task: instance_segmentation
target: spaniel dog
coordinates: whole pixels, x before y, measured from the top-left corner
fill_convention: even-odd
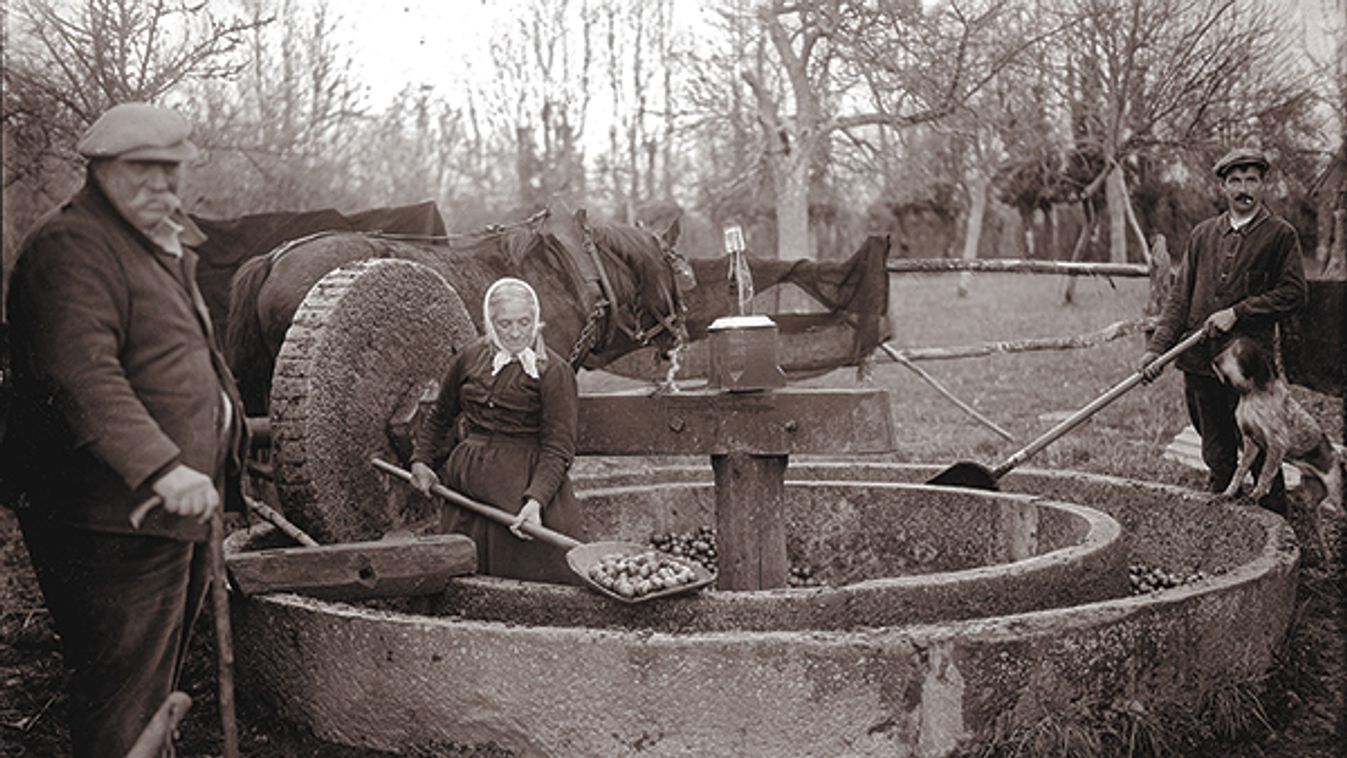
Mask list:
[[[1324,531],[1326,517],[1342,515],[1344,462],[1325,433],[1310,414],[1301,407],[1291,395],[1285,381],[1277,374],[1270,354],[1256,342],[1244,337],[1236,337],[1218,354],[1212,365],[1218,377],[1239,394],[1235,418],[1244,440],[1237,469],[1222,498],[1235,498],[1260,449],[1265,455],[1264,463],[1257,477],[1257,486],[1249,497],[1256,502],[1269,493],[1276,474],[1284,460],[1291,463],[1323,489],[1323,495],[1309,515],[1324,558],[1328,557],[1328,542]]]

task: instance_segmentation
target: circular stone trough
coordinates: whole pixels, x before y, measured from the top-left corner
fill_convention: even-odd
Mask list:
[[[418,605],[420,612],[518,624],[616,628],[673,632],[706,631],[845,630],[1004,614],[1089,602],[1126,592],[1125,556],[1117,523],[1100,511],[1027,496],[935,489],[902,483],[796,482],[786,485],[787,555],[793,565],[807,565],[824,586],[760,591],[707,592],[628,606],[581,588],[474,577],[456,580],[432,606]],[[688,532],[714,521],[714,491],[709,481],[600,488],[579,494],[590,532],[608,539],[645,543],[654,532]]]
[[[1200,494],[1141,482],[1066,472],[1022,472],[1001,480],[1013,493],[987,493],[920,486],[935,467],[793,462],[787,473],[787,530],[791,562],[809,562],[832,587],[733,593],[716,592],[629,607],[574,589],[479,577],[456,579],[446,596],[373,609],[286,595],[238,599],[234,612],[243,686],[272,700],[281,713],[331,741],[396,751],[486,743],[522,755],[577,756],[667,755],[946,756],[1034,728],[1047,716],[1067,724],[1125,704],[1152,713],[1197,713],[1200,693],[1259,679],[1289,624],[1297,556],[1290,532],[1279,518],[1257,510],[1208,506]],[[596,536],[635,539],[710,522],[709,468],[676,466],[576,477]],[[1200,582],[1143,596],[1129,597],[1125,563],[1142,561],[1173,569],[1221,572]]]

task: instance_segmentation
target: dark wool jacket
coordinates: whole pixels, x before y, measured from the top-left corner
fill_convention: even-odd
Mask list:
[[[1270,213],[1266,206],[1260,206],[1255,216],[1238,231],[1232,229],[1228,211],[1199,224],[1191,232],[1178,274],[1147,349],[1161,354],[1204,323],[1212,313],[1232,306],[1238,318],[1232,330],[1218,337],[1201,342],[1178,358],[1177,367],[1185,372],[1215,376],[1209,362],[1236,335],[1246,335],[1271,349],[1276,322],[1300,309],[1307,301],[1307,286],[1304,278],[1301,248],[1296,230],[1287,221]]]
[[[16,394],[0,448],[0,477],[7,490],[26,493],[27,507],[79,528],[120,533],[133,532],[127,517],[136,505],[153,495],[151,484],[177,462],[228,482],[227,500],[238,505],[237,471],[246,442],[236,387],[214,342],[206,308],[195,283],[196,254],[186,249],[181,261],[167,254],[121,217],[92,179],[66,204],[43,221],[25,241],[12,277],[8,310]],[[205,540],[209,526],[157,509],[152,512],[139,533],[196,541]],[[233,406],[232,423],[222,436],[223,392]]]

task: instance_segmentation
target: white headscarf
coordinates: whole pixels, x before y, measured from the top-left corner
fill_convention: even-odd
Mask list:
[[[487,338],[494,349],[492,372],[493,377],[512,361],[518,360],[524,372],[535,379],[540,378],[540,369],[545,367],[546,356],[541,329],[540,308],[536,293],[528,283],[518,278],[505,277],[494,282],[486,291],[483,304],[483,318]],[[531,307],[532,333],[528,342],[532,344],[516,353],[511,353],[502,344],[496,331],[491,314],[491,304],[498,291],[504,287],[511,291],[498,293],[504,297],[524,297]]]

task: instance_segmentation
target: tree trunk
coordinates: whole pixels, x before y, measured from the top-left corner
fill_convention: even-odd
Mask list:
[[[1122,169],[1116,164],[1106,180],[1106,197],[1109,215],[1110,248],[1110,261],[1117,263],[1127,262],[1127,248],[1126,189]]]
[[[1162,235],[1156,235],[1151,249],[1150,264],[1150,291],[1147,303],[1143,311],[1143,315],[1149,317],[1158,316],[1161,311],[1168,296],[1174,274],[1171,258],[1168,252],[1166,238]]]
[[[1087,198],[1082,205],[1084,213],[1083,223],[1069,259],[1074,262],[1079,260],[1086,245],[1086,240],[1093,237],[1096,229],[1094,214],[1090,211],[1090,202]],[[1068,280],[1063,296],[1063,304],[1068,305],[1072,304],[1074,297],[1074,289],[1077,277],[1071,276]]]
[[[516,166],[519,196],[519,200],[524,207],[532,209],[537,199],[537,185],[538,179],[537,160],[533,150],[532,140],[527,127],[516,127]]]
[[[804,160],[785,158],[779,168],[776,204],[776,221],[778,241],[777,257],[784,260],[790,260],[815,257],[811,248],[812,237],[809,232],[808,205],[808,163]]]
[[[972,260],[977,258],[987,202],[987,191],[989,183],[986,177],[980,174],[976,174],[969,178],[970,209],[968,215],[963,254],[964,260]],[[971,272],[964,272],[960,275],[958,287],[958,297],[967,297],[969,283],[972,276]]]
[[[1022,230],[1023,248],[1022,257],[1026,259],[1032,259],[1037,258],[1034,210],[1031,209],[1027,211],[1021,210],[1019,214],[1021,222]]]
[[[1049,206],[1043,211],[1045,231],[1045,250],[1044,257],[1051,260],[1059,259],[1059,246],[1057,216],[1057,206],[1054,204]]]

